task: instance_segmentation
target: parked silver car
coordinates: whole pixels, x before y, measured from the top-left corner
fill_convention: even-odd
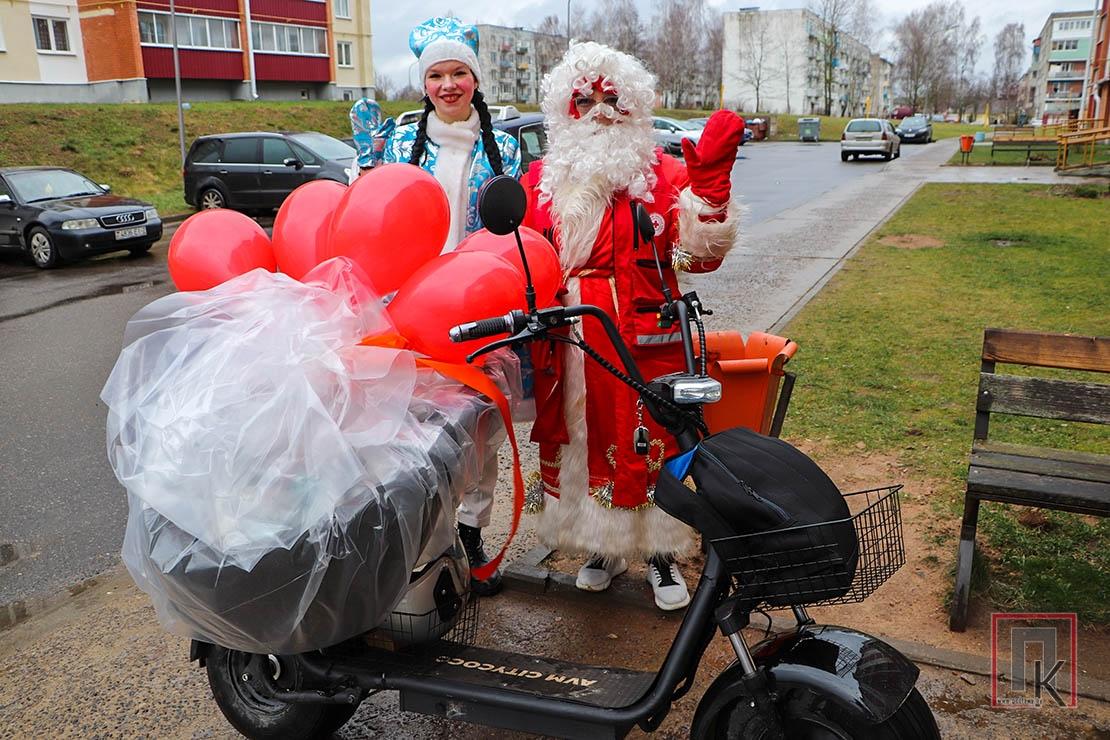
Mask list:
[[[682,121],[670,118],[657,116],[652,119],[656,143],[668,154],[675,156],[682,156],[681,140],[685,138],[691,139],[696,145],[704,128],[688,121]]]
[[[900,156],[900,138],[888,121],[876,118],[860,118],[850,120],[846,126],[841,138],[841,161],[846,162],[851,157],[857,159],[862,155],[880,155],[887,161]]]

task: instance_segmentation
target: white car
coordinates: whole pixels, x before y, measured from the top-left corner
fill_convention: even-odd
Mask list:
[[[509,105],[489,105],[488,107],[492,121],[502,121],[520,117],[520,112],[515,106]],[[396,125],[400,126],[416,122],[421,118],[424,108],[407,111],[398,116],[396,120]]]
[[[875,118],[860,118],[850,120],[846,126],[841,138],[841,162],[847,162],[850,157],[857,159],[863,155],[880,155],[887,161],[900,156],[901,139],[887,120]]]

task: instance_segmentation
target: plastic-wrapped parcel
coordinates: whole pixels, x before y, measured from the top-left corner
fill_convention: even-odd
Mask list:
[[[108,407],[108,456],[130,502],[122,557],[136,583],[151,596],[162,624],[174,633],[250,652],[297,653],[334,644],[381,624],[396,604],[426,545],[453,541],[453,515],[463,493],[476,487],[482,470],[504,438],[504,426],[492,402],[417,364],[411,351],[357,345],[362,337],[389,327],[387,317],[348,261],[332,259],[300,282],[259,269],[205,292],[170,294],[139,311],[127,325],[122,352],[101,395]],[[486,366],[502,388],[511,393],[520,371],[507,351]]]

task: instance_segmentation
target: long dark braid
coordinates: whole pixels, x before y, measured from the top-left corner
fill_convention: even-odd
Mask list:
[[[479,115],[481,131],[481,135],[486,156],[495,175],[503,175],[503,164],[500,151],[497,145],[492,124],[491,115],[485,102],[483,93],[479,90],[475,90],[472,103]]]
[[[411,164],[419,166],[425,154],[426,146],[428,138],[426,129],[429,116],[434,110],[434,105],[429,97],[426,94],[423,99],[424,106],[424,110],[418,125],[417,136],[414,142],[409,162]]]

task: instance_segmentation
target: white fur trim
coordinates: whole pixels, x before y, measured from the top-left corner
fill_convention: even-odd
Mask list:
[[[480,131],[480,123],[477,111],[472,106],[469,118],[464,121],[449,123],[443,122],[434,111],[429,115],[427,123],[427,136],[439,146],[434,177],[443,186],[450,204],[450,228],[440,253],[452,252],[465,236],[467,210],[469,202],[468,182],[471,169],[474,146]]]
[[[478,58],[471,47],[460,41],[443,39],[434,42],[425,47],[419,58],[421,80],[424,79],[427,69],[440,62],[447,61],[458,61],[467,65],[480,85],[481,79],[481,73]]]
[[[680,192],[677,203],[680,248],[698,261],[708,261],[722,258],[739,242],[739,223],[744,207],[735,199],[730,202],[727,207],[725,220],[719,222],[711,221],[701,221],[698,216],[721,213],[721,209],[710,205],[693,193],[689,187]]]
[[[544,545],[568,552],[613,557],[646,558],[659,553],[682,554],[693,544],[693,530],[654,506],[636,510],[604,506],[590,495],[586,418],[584,356],[580,349],[562,345],[565,365],[564,378],[566,383],[564,409],[570,444],[563,447],[559,476],[559,498],[545,494],[545,504],[537,522],[537,534]],[[570,278],[565,305],[578,305],[581,301],[580,279]]]

